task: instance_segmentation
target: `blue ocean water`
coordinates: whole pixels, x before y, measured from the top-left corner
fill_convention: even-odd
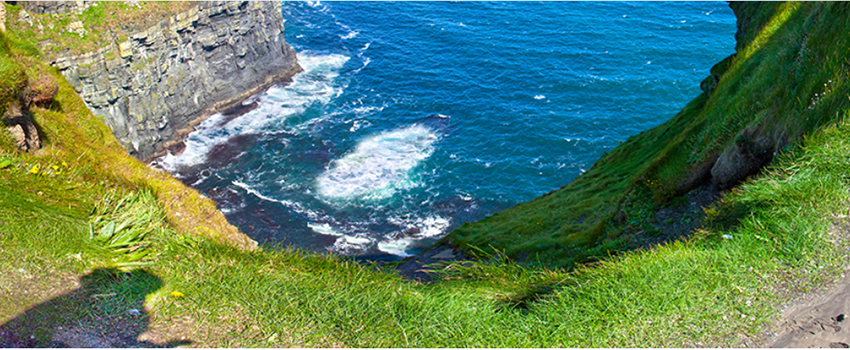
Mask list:
[[[666,121],[700,92],[698,86],[712,65],[734,52],[735,17],[723,2],[457,2],[294,2],[282,4],[287,41],[292,45],[304,70],[288,86],[277,86],[253,98],[260,107],[240,117],[212,116],[187,138],[187,151],[158,160],[163,167],[216,201],[228,220],[258,242],[379,259],[394,259],[416,253],[461,223],[478,219],[566,185],[622,140]]]

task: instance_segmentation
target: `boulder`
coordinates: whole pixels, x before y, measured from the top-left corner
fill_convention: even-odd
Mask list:
[[[776,144],[772,139],[761,133],[757,132],[749,127],[736,136],[735,141],[724,150],[711,169],[712,181],[722,189],[727,189],[734,186],[748,177],[757,173],[768,163],[773,159]]]
[[[24,103],[27,104],[33,103],[39,105],[46,105],[51,103],[59,90],[59,86],[57,81],[51,74],[42,74],[35,81],[31,81],[24,92]]]
[[[14,117],[5,119],[3,121],[13,138],[18,149],[22,151],[33,151],[39,149],[41,146],[40,140],[36,126],[28,116],[23,115],[19,115]]]

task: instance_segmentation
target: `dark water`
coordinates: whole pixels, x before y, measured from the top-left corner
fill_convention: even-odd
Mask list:
[[[626,3],[562,2],[531,3],[353,2],[314,3],[296,2],[283,4],[287,40],[297,51],[304,71],[287,87],[276,87],[256,97],[260,108],[228,122],[225,116],[213,116],[188,138],[186,153],[159,160],[169,171],[217,201],[229,220],[261,243],[279,243],[300,248],[385,259],[413,254],[463,222],[475,220],[565,185],[591,166],[598,157],[629,137],[666,121],[700,92],[698,86],[712,65],[734,52],[735,17],[723,2]]]

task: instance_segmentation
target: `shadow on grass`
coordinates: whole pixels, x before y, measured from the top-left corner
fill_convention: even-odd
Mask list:
[[[140,335],[147,330],[150,320],[143,308],[145,296],[159,289],[163,283],[158,277],[142,270],[126,273],[113,269],[98,269],[80,278],[81,285],[67,293],[32,307],[22,314],[0,326],[0,347],[68,347],[81,348],[104,347],[173,347],[192,343],[189,341],[171,341],[155,342],[138,340]]]

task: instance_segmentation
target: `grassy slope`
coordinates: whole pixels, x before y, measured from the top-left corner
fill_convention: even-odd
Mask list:
[[[96,316],[106,320],[123,313],[133,295],[144,294],[150,318],[147,328],[165,335],[164,341],[184,336],[203,346],[424,346],[441,347],[478,346],[653,346],[740,345],[757,339],[776,312],[776,305],[795,293],[804,292],[837,277],[847,258],[842,254],[848,245],[841,231],[830,229],[834,213],[845,211],[850,195],[850,124],[844,121],[848,114],[828,98],[803,113],[828,112],[830,119],[776,159],[757,179],[748,180],[710,211],[703,229],[688,241],[610,258],[594,265],[567,270],[522,267],[503,258],[465,266],[447,266],[440,282],[427,285],[406,281],[393,274],[335,258],[285,251],[263,250],[245,251],[195,233],[220,230],[200,212],[180,208],[208,205],[196,193],[126,157],[104,126],[91,116],[63,79],[59,99],[62,109],[35,109],[35,117],[47,138],[45,149],[32,155],[11,152],[6,134],[0,134],[1,157],[14,160],[0,171],[0,292],[0,324],[16,317],[11,325],[45,308],[25,309],[54,296],[67,279],[97,268],[110,267],[110,251],[88,237],[92,210],[112,194],[151,189],[164,213],[157,222],[166,228],[150,232],[148,263],[140,277],[97,284],[99,292],[116,296],[78,303],[62,317],[75,318]],[[663,132],[657,129],[637,136],[597,165],[600,169],[623,167],[654,174],[682,171],[640,164],[618,165],[612,156],[624,158],[641,142],[661,142],[644,135]],[[772,37],[789,40],[780,33],[829,12],[819,7],[837,6],[823,3],[778,8],[789,16]],[[748,97],[739,81],[739,95],[726,92],[727,102],[720,100],[722,85],[711,99],[699,98],[682,113],[696,115]],[[0,60],[20,65],[24,43],[0,36],[12,48],[0,54]],[[843,82],[818,64],[807,67],[836,82],[835,96],[847,98]],[[35,333],[40,344],[48,342],[54,329],[44,326]],[[841,32],[844,27],[833,24],[806,29],[812,38],[817,30]],[[647,159],[675,159],[676,148]],[[704,129],[682,129],[685,136],[717,126],[704,120]],[[749,75],[770,89],[780,85],[761,80],[780,79]],[[674,134],[674,125],[689,125],[680,119],[659,129]],[[846,50],[840,34],[825,42],[837,43],[835,50]],[[176,213],[194,218],[194,226],[176,218]],[[548,219],[558,211],[539,211],[541,221]],[[774,50],[794,50],[781,41]],[[758,50],[750,55],[751,64],[757,65]],[[801,82],[815,92],[819,83]],[[580,177],[589,188],[593,176]],[[41,166],[37,174],[30,173],[34,164]],[[771,48],[772,40],[765,40],[762,47]],[[823,22],[846,18],[838,15]]]
[[[459,227],[447,238],[451,243],[464,247],[492,247],[513,257],[524,258],[538,259],[552,266],[566,266],[628,247],[628,240],[635,235],[654,234],[652,209],[689,189],[687,182],[699,168],[709,164],[747,128],[769,137],[792,140],[835,119],[840,111],[847,106],[850,87],[846,80],[850,67],[844,57],[850,54],[849,37],[845,34],[850,28],[847,4],[793,3],[743,4],[740,12],[747,17],[750,35],[739,39],[739,52],[711,95],[699,95],[670,121],[634,137],[604,156],[589,170],[570,184],[545,196],[493,215],[487,219]]]

